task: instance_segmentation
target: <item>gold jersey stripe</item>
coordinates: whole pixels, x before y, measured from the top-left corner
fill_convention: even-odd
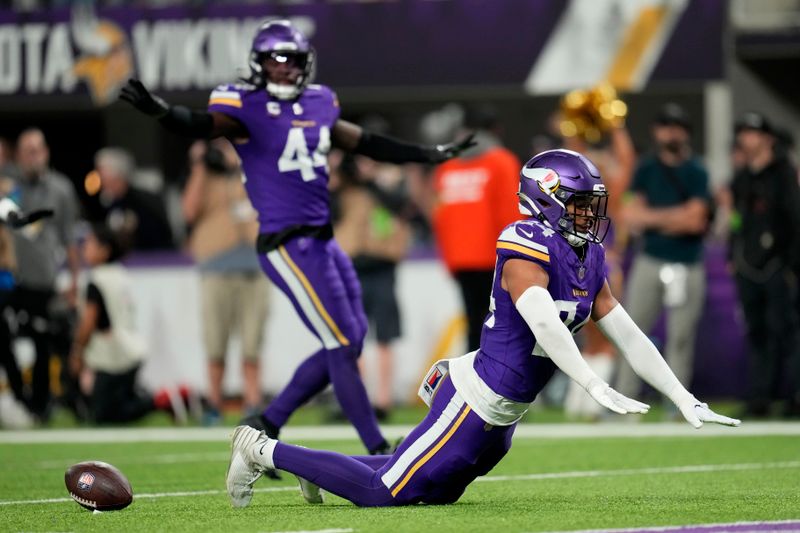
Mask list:
[[[238,108],[242,108],[242,102],[239,100],[227,98],[213,98],[209,100],[209,105],[225,105]]]
[[[549,254],[544,253],[518,244],[505,242],[497,242],[497,249],[506,249],[518,252],[535,258],[549,263],[550,259]]]

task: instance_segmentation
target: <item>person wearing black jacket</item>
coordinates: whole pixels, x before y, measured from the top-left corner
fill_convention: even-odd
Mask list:
[[[748,416],[764,416],[768,414],[770,401],[782,392],[781,376],[786,376],[785,416],[800,416],[800,321],[795,304],[797,280],[793,271],[800,257],[800,193],[797,170],[783,153],[776,153],[774,129],[763,115],[751,112],[744,115],[736,124],[736,142],[743,155],[745,164],[736,173],[731,185],[734,212],[731,226],[730,257],[747,326],[750,349],[749,372],[750,382],[746,411]]]
[[[95,168],[100,178],[101,188],[99,199],[104,212],[104,223],[130,240],[133,249],[139,251],[147,251],[171,249],[174,245],[172,231],[163,200],[157,195],[134,186],[131,182],[135,169],[134,160],[127,151],[116,147],[104,147],[95,154]]]

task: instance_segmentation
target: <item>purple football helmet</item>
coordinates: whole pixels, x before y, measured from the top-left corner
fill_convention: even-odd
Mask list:
[[[248,81],[254,85],[261,87],[265,87],[268,93],[281,100],[290,100],[298,97],[312,80],[315,70],[315,53],[308,40],[287,20],[272,20],[262,23],[256,32],[250,52],[249,65],[251,72]],[[299,77],[291,84],[283,84],[270,81],[268,75],[263,66],[264,60],[271,57],[280,63],[289,62],[302,71]]]
[[[576,152],[564,149],[544,151],[531,159],[522,167],[518,194],[520,213],[533,217],[561,234],[574,246],[580,246],[587,242],[599,243],[603,241],[608,231],[607,203],[608,195],[596,166],[584,156]]]

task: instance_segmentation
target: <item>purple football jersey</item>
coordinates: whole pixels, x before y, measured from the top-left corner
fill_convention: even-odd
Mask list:
[[[336,96],[327,86],[309,85],[298,99],[290,101],[279,100],[269,95],[265,90],[242,84],[218,86],[211,94],[207,110],[223,113],[234,118],[243,124],[249,133],[249,141],[234,144],[242,162],[246,190],[252,204],[258,214],[261,233],[273,233],[294,225],[323,225],[330,222],[327,156],[331,146],[330,137],[331,128],[338,118],[340,112]]]
[[[550,377],[554,368],[553,364],[536,343],[535,337],[515,306],[510,295],[501,285],[501,274],[506,261],[510,259],[521,259],[535,262],[549,274],[548,290],[560,312],[561,319],[574,335],[589,319],[593,302],[606,279],[605,254],[601,244],[589,244],[584,261],[580,261],[575,249],[559,234],[535,220],[530,219],[512,223],[504,229],[497,241],[497,258],[489,313],[482,330],[480,349],[475,359],[474,368],[483,381],[495,392],[509,399],[520,402],[532,402]]]

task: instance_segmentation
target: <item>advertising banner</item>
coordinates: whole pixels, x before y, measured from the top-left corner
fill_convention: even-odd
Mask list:
[[[340,88],[380,89],[447,87],[518,87],[532,94],[556,93],[610,79],[621,89],[639,91],[652,81],[703,81],[722,77],[724,0],[706,0],[702,2],[639,0],[438,0],[363,2],[336,1],[258,5],[209,5],[160,8],[118,7],[93,9],[86,5],[22,14],[0,9],[0,97],[63,95],[90,96],[96,106],[114,101],[120,84],[134,74],[153,90],[164,92],[192,91],[204,92],[221,83],[231,82],[246,71],[250,40],[259,23],[267,18],[289,18],[310,37],[318,53],[318,81]]]

